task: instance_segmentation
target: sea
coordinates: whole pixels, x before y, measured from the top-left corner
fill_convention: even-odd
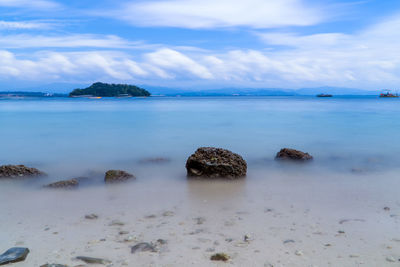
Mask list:
[[[85,99],[54,97],[14,99],[0,99],[0,164],[24,164],[38,167],[59,178],[85,175],[85,172],[108,168],[124,168],[145,175],[141,170],[146,168],[145,160],[162,157],[175,175],[184,176],[186,158],[199,147],[210,146],[225,148],[244,156],[251,168],[269,170],[283,167],[273,159],[281,148],[293,148],[307,152],[314,156],[314,161],[305,168],[324,168],[332,172],[349,171],[377,171],[400,168],[400,99],[384,99],[372,96],[336,96],[331,98],[303,97],[170,97]]]
[[[106,98],[96,99],[57,97],[31,98],[0,98],[0,164],[22,164],[45,171],[48,176],[25,179],[0,179],[0,253],[14,246],[28,247],[31,251],[26,260],[17,266],[41,266],[47,262],[75,266],[82,263],[75,256],[104,257],[116,266],[209,266],[212,253],[223,252],[229,254],[231,266],[393,266],[400,257],[400,176],[400,100],[370,96],[338,96],[323,98],[310,96],[260,97],[234,96],[229,97],[180,97]],[[199,146],[221,147],[239,154],[248,162],[247,178],[231,181],[191,180],[186,177],[185,161]],[[281,148],[294,148],[311,154],[315,160],[299,163],[291,163],[274,160]],[[134,175],[136,180],[116,185],[104,184],[104,173],[111,169],[124,170]],[[45,184],[81,176],[79,188],[75,190],[58,190],[43,188]],[[131,255],[131,247],[140,241],[157,243],[159,239],[166,240],[156,253],[146,252]],[[86,219],[87,214],[95,214],[97,219]]]

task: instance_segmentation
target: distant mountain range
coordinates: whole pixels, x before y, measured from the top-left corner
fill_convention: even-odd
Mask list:
[[[381,91],[379,90],[372,91],[353,88],[333,87],[326,86],[322,87],[294,89],[270,88],[230,88],[208,89],[188,89],[143,85],[138,85],[138,86],[147,90],[154,96],[230,96],[234,95],[247,96],[310,96],[320,94],[345,95],[379,95]],[[79,88],[84,88],[89,85],[86,84],[56,83],[26,88],[19,88],[15,90],[4,90],[0,95],[9,94],[15,94],[27,96],[42,96],[43,94],[49,96],[65,96],[74,89]]]
[[[364,90],[352,88],[327,87],[309,88],[293,89],[271,88],[227,88],[204,90],[194,90],[174,89],[166,87],[142,86],[151,92],[153,96],[157,95],[174,96],[180,95],[183,96],[230,96],[234,95],[247,96],[310,96],[319,94],[346,95],[377,95],[381,92],[379,90],[373,91]]]

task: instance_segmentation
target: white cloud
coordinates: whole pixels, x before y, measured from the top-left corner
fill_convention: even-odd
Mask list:
[[[396,16],[355,34],[329,33],[308,35],[284,34],[258,34],[265,42],[269,49],[264,50],[234,49],[221,52],[187,48],[150,46],[143,50],[107,51],[53,52],[38,52],[31,55],[19,54],[4,50],[0,52],[0,79],[13,77],[17,80],[50,80],[61,81],[70,79],[79,80],[107,80],[159,84],[165,85],[169,82],[181,83],[189,81],[193,84],[201,83],[243,86],[272,87],[295,87],[328,85],[376,89],[382,87],[394,87],[400,85],[400,48],[397,44],[400,39],[400,16]],[[87,45],[93,48],[126,47],[130,42],[117,38],[88,38],[94,36],[88,36]],[[82,42],[74,43],[72,36],[65,39],[53,40],[54,46],[65,47],[73,46],[82,47]],[[39,41],[28,41],[30,45],[39,45]],[[274,46],[283,46],[275,49]]]
[[[43,9],[56,9],[61,7],[62,6],[58,3],[53,1],[45,0],[0,0],[0,7],[11,7],[22,8]]]
[[[47,29],[51,27],[51,24],[42,22],[30,21],[1,21],[0,19],[0,29],[21,29],[25,30],[36,29]]]
[[[141,42],[131,42],[114,35],[79,34],[62,35],[52,36],[41,35],[21,34],[11,34],[9,35],[0,35],[0,47],[5,48],[46,48],[78,48],[80,47],[103,48],[126,49],[131,48],[154,48],[156,45],[147,45]]]
[[[323,19],[322,11],[305,5],[302,0],[205,0],[171,0],[155,1],[149,1],[131,2],[125,5],[119,11],[108,13],[127,21],[134,25],[145,26],[179,27],[184,28],[208,28],[231,27],[241,26],[255,28],[270,28],[286,26],[303,26],[316,24]]]

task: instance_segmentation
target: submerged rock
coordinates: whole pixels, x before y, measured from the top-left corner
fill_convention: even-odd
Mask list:
[[[220,148],[208,147],[200,147],[187,160],[186,164],[187,174],[190,177],[220,178],[234,179],[246,176],[247,168],[247,164],[245,160],[239,155],[228,150]]]
[[[282,148],[277,154],[275,158],[276,159],[280,160],[284,160],[303,161],[311,160],[314,158],[309,154],[298,150],[287,148]]]
[[[41,176],[46,175],[45,173],[35,168],[25,167],[27,166],[21,165],[2,165],[4,166],[0,166],[0,178],[7,178],[24,177],[28,177]]]
[[[79,181],[76,179],[69,179],[71,180],[66,180],[60,181],[46,185],[45,187],[47,188],[64,189],[73,189],[78,187],[79,185]]]
[[[105,177],[105,182],[108,183],[114,183],[126,181],[131,179],[135,179],[137,178],[133,175],[127,172],[120,170],[110,170],[106,172]]]
[[[4,254],[0,255],[0,265],[17,262],[24,261],[29,253],[29,249],[28,248],[18,247],[8,249]]]
[[[98,258],[89,257],[83,256],[79,256],[75,258],[82,261],[86,262],[84,263],[95,264],[109,264],[112,262],[109,260]]]
[[[153,252],[157,252],[156,247],[150,243],[143,242],[136,244],[137,245],[131,247],[131,252],[132,254],[138,252],[147,252],[145,251]]]
[[[155,157],[153,158],[144,158],[140,160],[139,159],[139,163],[144,164],[160,164],[169,163],[171,160],[169,158],[159,157]]]

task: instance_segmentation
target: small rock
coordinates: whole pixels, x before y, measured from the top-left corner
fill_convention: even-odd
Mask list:
[[[79,256],[75,258],[82,261],[84,261],[85,263],[92,264],[109,264],[112,262],[110,261],[105,259],[97,258],[83,256]]]
[[[7,250],[7,251],[0,255],[0,265],[17,262],[24,261],[29,253],[30,252],[28,248],[18,247],[14,247]]]
[[[198,217],[194,218],[194,219],[198,225],[202,224],[207,220],[203,217]]]
[[[247,235],[244,235],[244,239],[243,237],[244,242],[250,242],[251,239],[249,235],[245,234]]]
[[[386,261],[391,262],[396,262],[396,259],[394,258],[395,257],[390,256],[386,257]]]
[[[166,211],[162,213],[162,216],[167,217],[174,216],[175,213],[172,211]]]
[[[122,226],[126,224],[118,220],[114,220],[108,225],[111,226]]]
[[[285,240],[284,239],[283,244],[294,243],[295,243],[295,241],[291,239],[287,239],[289,240]]]
[[[275,158],[275,159],[282,160],[304,161],[308,161],[313,159],[313,157],[309,154],[298,150],[287,148],[282,148],[277,154]]]
[[[138,252],[147,252],[145,251],[153,252],[157,252],[156,248],[152,244],[144,242],[143,242],[136,244],[137,245],[131,247],[131,252],[132,254]]]
[[[303,254],[303,252],[299,250],[296,250],[295,253],[295,255],[300,256],[304,255]]]
[[[129,234],[129,231],[119,231],[119,235],[122,235]]]
[[[62,189],[74,189],[78,187],[79,185],[79,183],[77,179],[71,179],[69,180],[65,180],[52,183],[44,186],[45,188]]]
[[[91,220],[99,218],[98,217],[98,215],[94,214],[87,214],[86,216],[85,214],[85,219],[90,219]]]
[[[390,209],[391,208],[387,207],[382,208],[386,211],[390,211]]]
[[[25,167],[27,166],[21,165],[2,165],[4,166],[0,166],[0,178],[21,178],[28,177],[43,176],[47,175],[45,173],[35,168]]]
[[[230,258],[227,254],[223,253],[217,253],[213,255],[210,258],[210,260],[215,261],[223,261],[225,262],[229,260]]]
[[[105,175],[105,179],[104,179],[106,183],[112,183],[123,182],[129,180],[133,180],[137,178],[133,175],[127,172],[120,170],[108,170]]]

